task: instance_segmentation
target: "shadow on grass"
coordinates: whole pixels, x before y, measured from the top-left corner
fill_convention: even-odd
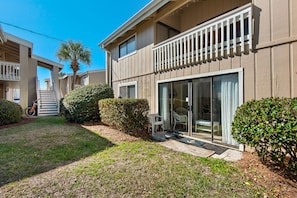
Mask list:
[[[63,166],[87,157],[114,146],[114,144],[108,140],[78,125],[71,125],[65,124],[64,119],[60,117],[49,117],[47,118],[39,118],[29,123],[23,125],[15,126],[8,128],[0,129],[0,187],[6,184],[28,177],[45,172],[49,171],[58,167]]]

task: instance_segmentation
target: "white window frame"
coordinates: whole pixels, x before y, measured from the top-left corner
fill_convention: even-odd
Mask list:
[[[188,80],[206,77],[220,76],[221,75],[234,73],[238,73],[239,97],[239,106],[243,104],[243,92],[244,94],[243,85],[243,68],[235,68],[237,69],[232,69],[220,71],[206,73],[200,74],[191,75],[187,76],[173,78],[162,80],[158,80],[156,83],[156,102],[155,111],[158,112],[159,96],[158,88],[160,83],[175,82],[175,81]]]
[[[136,54],[137,50],[137,36],[138,35],[134,34],[128,38],[124,41],[118,45],[119,60],[123,59],[129,56]],[[134,37],[135,39],[135,50],[132,52],[125,55],[121,57],[120,54],[120,46],[125,43],[127,42],[132,38]]]
[[[81,79],[80,85],[81,84],[83,86],[89,85],[89,77],[87,74],[85,77],[84,75]]]
[[[243,103],[244,99],[244,74],[243,76],[244,71],[243,68],[235,68],[237,69],[232,69],[220,71],[210,72],[209,73],[197,74],[186,76],[173,78],[162,80],[158,80],[156,83],[156,100],[155,111],[158,112],[159,106],[159,84],[164,83],[179,81],[184,80],[188,80],[206,77],[211,77],[218,76],[222,75],[227,74],[237,73],[238,75],[239,96],[239,105],[240,107]],[[244,151],[244,146],[243,144],[239,144],[239,149],[240,151]]]
[[[125,87],[133,85],[135,86],[135,98],[138,98],[137,85],[137,81],[131,81],[133,82],[121,83],[118,85],[118,97],[120,97],[120,89],[121,87]]]

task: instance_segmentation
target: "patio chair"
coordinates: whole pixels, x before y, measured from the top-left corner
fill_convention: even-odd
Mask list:
[[[174,123],[173,130],[175,130],[176,125],[179,124],[187,127],[186,128],[187,131],[188,119],[187,115],[181,115],[177,113],[174,111],[173,112],[173,117]]]
[[[163,117],[157,114],[149,114],[148,116],[150,124],[149,128],[148,126],[148,131],[149,131],[151,127],[152,132],[152,135],[154,135],[156,131],[155,131],[157,127],[161,127],[163,132],[164,132],[164,121]]]

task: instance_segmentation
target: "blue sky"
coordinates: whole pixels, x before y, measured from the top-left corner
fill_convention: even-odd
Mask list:
[[[1,4],[0,23],[4,31],[29,41],[33,43],[33,54],[58,62],[56,55],[60,45],[60,41],[39,35],[4,24],[6,23],[33,31],[66,41],[70,39],[76,41],[80,41],[83,45],[91,50],[92,57],[91,58],[92,64],[88,66],[82,64],[80,72],[88,70],[101,69],[105,69],[105,52],[97,45],[101,41],[148,3],[151,0],[130,0],[126,1],[122,0],[90,0],[86,1],[52,0],[0,0]],[[45,77],[49,77],[49,73],[45,70],[39,69],[38,73],[40,81]],[[69,63],[62,62],[64,65],[63,73],[73,73],[69,67]]]

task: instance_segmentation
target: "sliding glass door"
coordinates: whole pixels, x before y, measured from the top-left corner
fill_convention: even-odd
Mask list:
[[[193,135],[207,140],[212,141],[213,130],[212,123],[212,78],[202,78],[198,79],[194,79],[192,82],[193,82],[192,88],[193,87],[192,91],[193,93],[193,113],[193,125],[194,123],[193,131]]]
[[[193,130],[193,136],[199,138],[205,139],[214,142],[237,146],[237,142],[232,138],[231,131],[231,126],[236,109],[239,104],[239,99],[238,74],[229,74],[225,75],[203,78],[193,80],[193,121],[192,121],[194,125]]]
[[[217,114],[214,112],[213,116],[218,116],[215,118],[220,118],[221,127],[222,143],[224,143],[230,145],[237,145],[237,142],[232,138],[231,131],[231,126],[235,112],[237,108],[239,105],[239,96],[238,75],[236,74],[228,74],[230,75],[226,75],[215,77],[214,79],[214,83],[216,92],[214,94],[218,100],[215,102],[217,106],[215,107],[218,109]]]
[[[186,135],[214,142],[237,146],[237,142],[232,138],[231,131],[231,125],[236,109],[239,104],[239,96],[238,73],[216,76],[215,76],[170,82],[159,84],[159,111],[165,121],[165,127],[167,131],[178,131]]]
[[[180,131],[187,132],[188,130],[188,82],[186,81],[177,81],[179,82],[174,82],[164,83],[159,85],[159,112],[162,116],[164,119],[165,125],[165,129],[168,131]]]

